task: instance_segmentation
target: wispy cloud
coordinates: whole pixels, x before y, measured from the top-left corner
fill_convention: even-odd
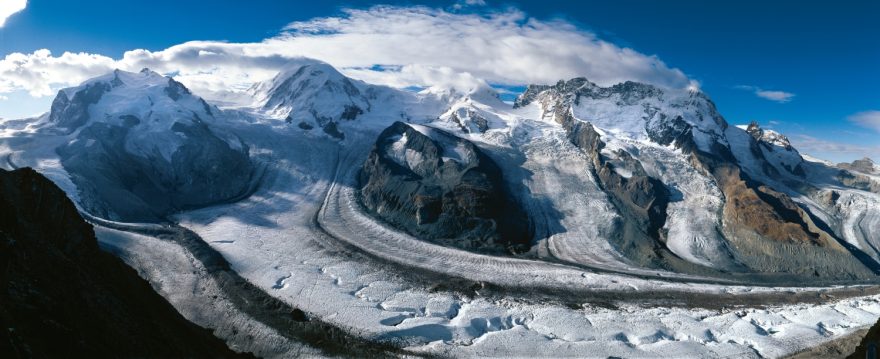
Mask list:
[[[485,6],[487,5],[485,0],[465,0],[461,1],[461,0],[451,7],[454,8],[452,9],[459,10],[465,7],[476,6]]]
[[[745,90],[753,92],[756,96],[773,101],[781,103],[785,103],[790,101],[796,95],[790,92],[774,90],[765,90],[755,86],[745,85],[740,85],[735,87],[738,89]]]
[[[2,0],[0,3],[0,29],[4,26],[6,21],[10,16],[19,12],[25,9],[27,5],[27,0]]]
[[[755,92],[757,96],[770,100],[778,102],[783,103],[789,102],[795,95],[795,94],[789,92],[781,91],[775,91],[761,90]]]
[[[467,79],[504,85],[519,85],[531,83],[551,84],[561,79],[584,76],[599,84],[608,85],[631,80],[667,87],[684,88],[695,83],[679,70],[668,66],[657,57],[618,46],[563,20],[537,20],[514,8],[500,11],[482,8],[477,12],[455,12],[424,7],[401,7],[379,6],[364,10],[345,10],[341,16],[321,18],[289,24],[280,35],[255,43],[233,43],[206,41],[187,42],[159,51],[133,50],[116,59],[98,54],[66,53],[57,56],[44,49],[28,54],[14,53],[0,61],[0,93],[24,89],[36,96],[52,95],[60,87],[77,84],[85,79],[116,68],[135,71],[147,66],[161,73],[175,73],[177,79],[201,94],[240,90],[254,82],[269,78],[289,60],[298,57],[309,57],[324,61],[355,77],[399,87],[436,85],[439,76],[448,75],[456,86],[466,85]],[[373,65],[382,65],[391,70],[373,71]]]
[[[880,132],[880,111],[873,110],[875,111],[865,111],[854,114],[848,117],[848,120],[854,124]]]

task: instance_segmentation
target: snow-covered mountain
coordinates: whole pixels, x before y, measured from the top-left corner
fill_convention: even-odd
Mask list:
[[[384,124],[389,120],[412,120],[433,114],[438,106],[442,106],[442,99],[431,96],[419,96],[413,93],[382,86],[372,85],[346,77],[328,64],[310,59],[301,59],[291,63],[271,80],[255,84],[248,91],[254,98],[258,111],[274,118],[282,119],[304,130],[320,129],[328,135],[337,139],[345,139],[344,128],[347,122],[359,120],[361,126],[370,126],[370,122],[378,121]]]
[[[849,253],[844,242],[787,194],[788,187],[774,187],[774,182],[764,180],[778,175],[777,166],[782,166],[793,175],[804,175],[799,166],[803,160],[791,146],[778,147],[781,137],[768,142],[769,133],[747,132],[727,124],[708,97],[699,92],[670,90],[629,82],[606,88],[599,87],[584,79],[575,79],[552,86],[532,86],[515,102],[518,107],[537,104],[544,119],[553,120],[565,128],[570,139],[593,159],[593,172],[627,222],[639,223],[637,228],[614,240],[619,251],[636,262],[656,254],[659,258],[645,264],[682,268],[678,259],[729,270],[759,272],[816,273],[835,276],[871,276],[873,272]],[[686,172],[671,173],[666,169],[685,162]],[[689,218],[678,218],[673,209],[680,205]],[[698,200],[707,195],[718,196],[712,201]],[[703,190],[693,191],[694,182],[702,184]],[[676,256],[666,255],[668,249]]]
[[[37,118],[4,122],[0,130],[0,158],[5,167],[32,166],[60,185],[79,207],[99,220],[181,223],[182,246],[202,243],[197,255],[176,252],[153,242],[148,246],[106,235],[168,292],[181,312],[210,325],[227,317],[185,300],[207,282],[177,280],[179,273],[201,273],[193,259],[211,249],[252,285],[242,296],[262,290],[297,307],[296,320],[317,325],[328,323],[430,353],[461,353],[455,350],[519,341],[561,343],[553,333],[565,333],[565,347],[553,347],[574,355],[590,353],[567,342],[615,343],[629,356],[669,353],[716,353],[689,349],[722,342],[721,354],[753,353],[755,341],[770,355],[805,343],[755,330],[756,324],[810,332],[810,341],[825,337],[832,316],[841,334],[849,323],[873,322],[877,318],[854,310],[816,317],[809,307],[784,307],[785,318],[765,311],[761,320],[720,310],[711,322],[704,312],[674,311],[654,312],[659,318],[637,335],[623,329],[605,333],[589,324],[570,329],[563,324],[587,316],[608,326],[640,327],[645,316],[612,309],[599,314],[573,310],[585,297],[677,300],[701,295],[699,305],[739,305],[742,297],[762,304],[815,298],[846,283],[876,283],[880,257],[880,189],[871,185],[877,176],[865,161],[838,168],[800,154],[784,135],[754,124],[743,128],[729,125],[705,93],[627,82],[605,88],[582,78],[531,86],[510,106],[487,87],[465,93],[433,90],[416,93],[352,80],[325,63],[301,58],[269,81],[253,85],[254,106],[221,109],[202,100],[176,81],[147,70],[137,73],[117,71],[59,92],[49,113]],[[234,321],[217,333],[258,354],[270,357],[283,336],[272,336],[272,322]],[[206,295],[212,306],[245,311],[264,302],[244,300],[238,307]],[[258,329],[261,348],[241,334],[242,325]],[[522,295],[539,304],[526,307],[508,297]],[[679,351],[663,352],[651,345],[662,341]],[[168,253],[177,253],[175,267],[163,267]],[[873,308],[854,298],[845,308]],[[487,292],[502,299],[477,300]],[[662,333],[658,323],[677,331]],[[578,336],[589,327],[590,337]]]
[[[728,125],[704,92],[666,89],[631,81],[604,88],[581,77],[551,85],[532,85],[509,106],[487,87],[465,94],[437,91],[415,93],[351,80],[326,63],[300,58],[270,80],[251,87],[255,108],[222,111],[189,92],[182,84],[148,70],[137,73],[115,71],[59,93],[39,130],[69,139],[56,148],[62,164],[78,188],[85,208],[109,218],[149,220],[182,209],[234,198],[250,189],[255,172],[248,148],[230,124],[243,118],[263,118],[304,136],[335,141],[365,160],[373,138],[397,121],[439,128],[471,141],[498,163],[507,184],[501,192],[514,194],[517,203],[529,209],[530,194],[539,191],[596,191],[615,219],[592,225],[607,226],[609,232],[590,240],[610,245],[614,253],[639,266],[696,274],[719,275],[723,272],[813,274],[835,278],[871,276],[876,263],[862,263],[855,240],[845,239],[833,214],[815,212],[823,203],[817,194],[828,182],[866,188],[839,176],[807,176],[807,168],[821,165],[805,161],[784,135],[753,125],[743,128]],[[517,180],[517,161],[529,162],[528,148],[535,148],[553,128],[560,130],[566,144],[549,143],[541,151],[558,152],[571,145],[588,160],[579,169],[591,175],[594,188],[536,188]],[[387,185],[388,175],[370,193],[372,207],[397,210],[424,199],[425,188],[401,194]],[[448,179],[442,172],[417,175],[423,181],[431,176]],[[447,233],[438,228],[421,232],[406,226],[413,233]],[[539,245],[551,232],[533,238],[532,245]],[[538,214],[525,212],[532,222]],[[444,166],[428,166],[439,172]],[[346,133],[358,134],[347,140]]]
[[[40,130],[46,133],[59,133],[68,139],[56,149],[62,164],[82,193],[82,205],[90,211],[106,218],[130,220],[156,220],[171,212],[184,208],[203,205],[235,197],[248,189],[254,168],[248,157],[248,147],[236,135],[221,130],[213,125],[221,114],[220,110],[194,95],[180,83],[144,68],[139,74],[117,70],[111,73],[88,81],[79,86],[59,91],[53,103],[46,123]]]
[[[112,218],[145,218],[235,197],[247,190],[254,172],[246,145],[222,124],[240,116],[264,116],[303,134],[342,142],[338,146],[356,146],[396,121],[434,126],[474,141],[497,161],[503,152],[522,152],[522,145],[499,139],[499,134],[521,132],[524,122],[559,128],[568,142],[589,159],[582,169],[589,172],[617,218],[611,225],[612,233],[601,236],[620,256],[641,266],[691,273],[716,275],[720,272],[818,274],[834,277],[871,275],[872,271],[852,255],[844,240],[803,202],[815,203],[800,190],[815,186],[807,181],[804,160],[783,135],[754,124],[743,128],[728,125],[709,98],[699,91],[664,89],[631,81],[603,88],[581,77],[551,85],[531,85],[512,105],[502,103],[490,89],[479,89],[467,94],[427,92],[414,93],[351,80],[326,63],[304,59],[295,61],[272,80],[252,86],[256,105],[252,110],[224,112],[191,94],[183,85],[148,70],[136,74],[118,71],[59,92],[42,130],[69,136],[71,140],[57,148],[61,161],[82,193],[84,206]],[[409,203],[422,189],[405,195],[373,193],[374,208],[397,208],[400,204],[374,202],[382,198]],[[534,190],[509,180],[505,191],[523,193]],[[346,140],[346,131],[358,133],[358,139]]]

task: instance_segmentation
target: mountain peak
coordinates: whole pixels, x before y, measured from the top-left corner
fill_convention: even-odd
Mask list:
[[[346,77],[329,64],[320,61],[308,59],[298,59],[289,64],[272,79],[255,85],[249,90],[254,96],[256,104],[273,117],[284,118],[289,122],[299,124],[302,129],[320,127],[326,130],[328,126],[335,128],[335,123],[342,120],[353,120],[371,110],[371,97],[376,98],[376,87]]]
[[[781,147],[787,150],[793,150],[793,148],[788,137],[774,130],[761,128],[757,121],[752,121],[750,124],[744,127],[739,125],[739,127],[745,130],[756,140],[760,142],[768,143],[768,144]]]

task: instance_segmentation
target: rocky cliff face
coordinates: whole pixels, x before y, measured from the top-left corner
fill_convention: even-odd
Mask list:
[[[0,358],[82,357],[231,357],[237,355],[207,331],[188,322],[167,302],[152,290],[151,286],[118,259],[98,248],[92,227],[81,218],[73,204],[60,189],[43,176],[28,168],[7,172],[0,169],[0,326]]]
[[[235,197],[248,189],[254,169],[248,155],[248,147],[235,136],[224,132],[211,125],[220,116],[219,111],[192,94],[180,83],[145,69],[138,74],[119,71],[89,81],[81,86],[60,91],[54,102],[49,116],[52,126],[46,129],[71,133],[71,140],[57,149],[63,165],[87,200],[83,204],[88,211],[105,218],[132,221],[159,221],[169,213],[185,208],[198,207]]]
[[[744,128],[749,135],[754,139],[757,146],[753,146],[753,152],[759,157],[765,160],[766,164],[764,170],[768,175],[775,176],[786,172],[802,178],[806,175],[804,168],[804,160],[796,149],[791,144],[787,137],[775,131],[767,129],[761,128],[757,122],[753,122]]]
[[[495,163],[470,142],[436,129],[396,122],[381,133],[360,174],[362,201],[366,208],[380,218],[401,228],[420,238],[465,249],[496,252],[527,250],[531,238],[526,218],[515,202],[509,198],[503,184],[501,172]]]

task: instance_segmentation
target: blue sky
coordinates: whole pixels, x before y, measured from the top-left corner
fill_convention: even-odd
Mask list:
[[[702,90],[708,93],[731,124],[740,124],[754,120],[785,133],[806,152],[837,161],[848,160],[868,155],[880,160],[880,111],[880,91],[880,20],[880,1],[825,2],[767,1],[706,2],[702,1],[543,1],[499,2],[487,0],[484,6],[446,1],[392,3],[400,6],[423,5],[453,13],[488,13],[516,8],[528,18],[555,25],[557,21],[622,48],[630,48],[647,57],[654,56],[662,62],[659,74],[646,77],[665,83],[681,82],[674,72],[679,70],[689,79],[698,81]],[[225,41],[231,43],[254,43],[278,36],[289,23],[317,18],[347,17],[342,9],[368,9],[375,3],[359,1],[340,2],[248,1],[214,0],[209,6],[197,1],[76,1],[30,0],[26,9],[10,17],[0,31],[0,58],[12,53],[30,54],[46,48],[56,57],[67,51],[100,55],[119,60],[127,50],[144,49],[157,52],[191,40]],[[19,87],[0,93],[0,117],[18,117],[46,110],[52,96],[35,97]],[[486,81],[516,87],[509,76],[488,74]],[[629,70],[642,74],[642,69],[620,69],[623,77]],[[592,78],[603,74],[582,74]]]

